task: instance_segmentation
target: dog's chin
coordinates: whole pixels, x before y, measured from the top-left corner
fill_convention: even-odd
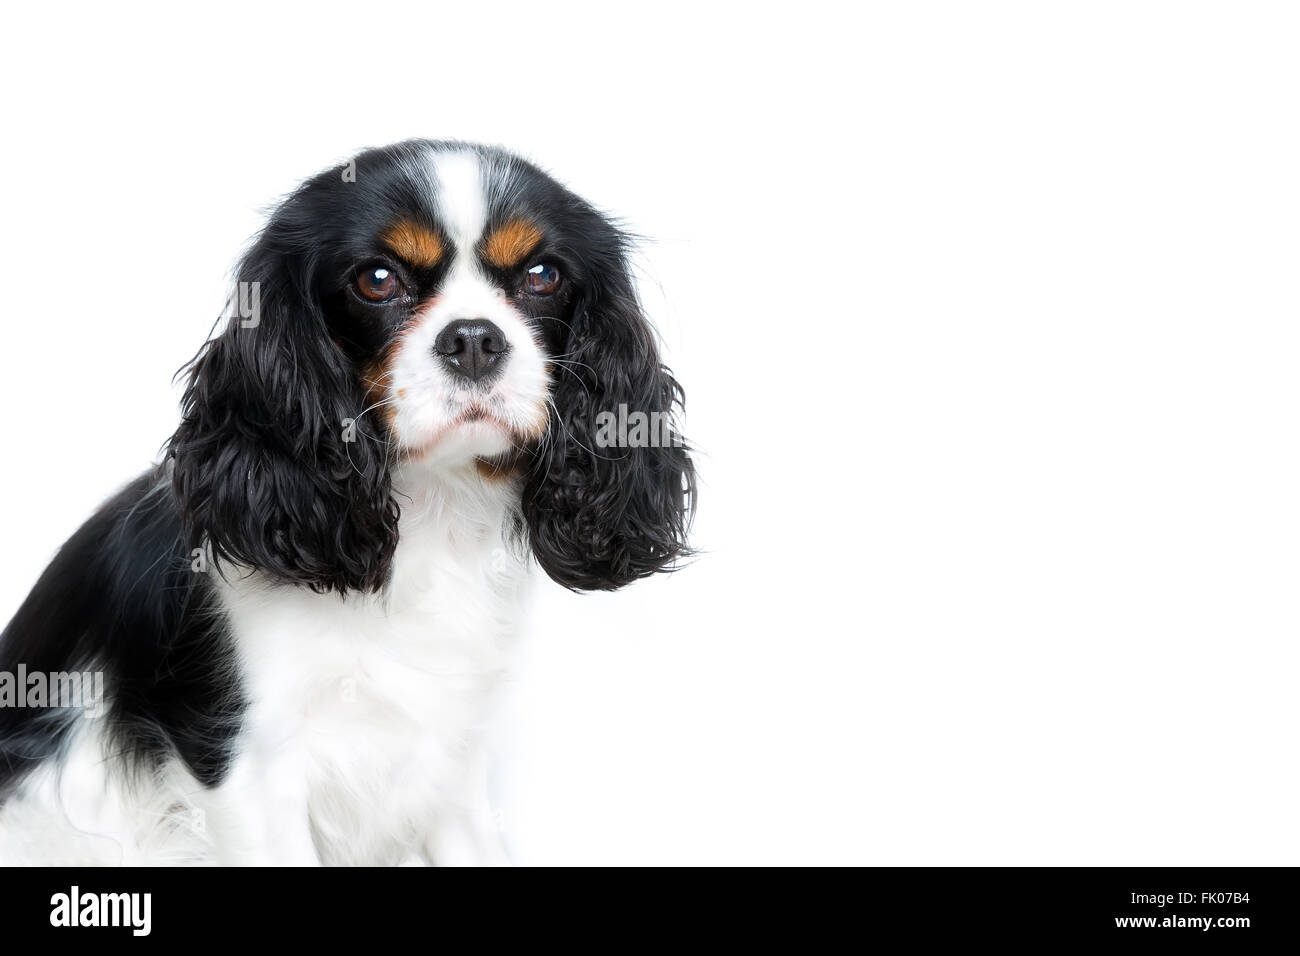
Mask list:
[[[473,464],[477,459],[489,459],[505,455],[518,446],[521,440],[506,423],[492,415],[471,410],[433,432],[402,443],[407,457],[427,465],[450,467]]]

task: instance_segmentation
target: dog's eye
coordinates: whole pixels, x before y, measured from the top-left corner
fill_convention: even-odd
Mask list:
[[[558,269],[548,264],[542,263],[529,268],[525,280],[525,288],[531,293],[537,295],[549,295],[555,292],[560,285],[561,277]]]
[[[372,266],[361,269],[354,280],[354,287],[359,295],[365,300],[374,303],[383,303],[394,299],[405,291],[401,282],[393,271],[383,266]]]

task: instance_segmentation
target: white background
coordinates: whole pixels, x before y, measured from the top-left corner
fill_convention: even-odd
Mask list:
[[[421,3],[145,7],[25,5],[7,11],[0,60],[4,225],[0,614],[8,618],[54,550],[109,492],[145,467],[177,421],[172,373],[197,350],[222,305],[230,266],[273,202],[299,179],[363,147],[414,136],[481,139],[520,150],[654,240],[642,249],[642,291],[689,397],[686,420],[704,478],[696,540],[707,552],[691,569],[610,595],[574,596],[544,583],[512,698],[500,812],[519,861],[527,863],[1294,864],[1298,861],[1297,670],[1300,457],[1296,436],[1300,227],[1300,30],[1285,3],[595,4]]]

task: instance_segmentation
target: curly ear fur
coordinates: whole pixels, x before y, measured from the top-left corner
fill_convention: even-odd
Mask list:
[[[592,270],[595,280],[575,304],[563,354],[555,368],[555,386],[549,429],[523,489],[522,507],[534,556],[551,579],[573,590],[612,590],[656,572],[672,570],[674,561],[690,554],[686,541],[696,495],[695,473],[686,447],[600,447],[596,440],[598,414],[626,409],[668,415],[683,402],[683,391],[659,358],[654,333],[642,314],[628,270],[623,240],[607,243],[607,258]]]
[[[220,336],[208,342],[190,365],[180,425],[167,446],[189,548],[208,544],[215,561],[231,561],[320,592],[373,591],[383,586],[396,543],[398,508],[391,495],[386,446],[356,425],[355,440],[345,441],[346,420],[359,418],[365,401],[348,360],[332,339],[312,285],[313,264],[293,244],[283,221],[273,221],[237,270],[238,283],[255,283],[261,298],[256,324],[246,327],[237,312]]]

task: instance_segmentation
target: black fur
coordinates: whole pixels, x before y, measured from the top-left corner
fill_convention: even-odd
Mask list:
[[[615,589],[647,575],[668,569],[688,551],[685,543],[695,495],[695,472],[685,446],[602,448],[596,442],[596,414],[624,406],[646,412],[671,413],[682,401],[682,389],[660,361],[653,334],[641,313],[627,273],[621,239],[611,235],[600,245],[590,281],[572,310],[556,380],[549,428],[524,487],[523,508],[533,555],[554,581],[576,590]]]
[[[223,333],[208,343],[192,364],[182,404],[182,421],[169,443],[176,493],[184,513],[186,542],[196,547],[207,541],[215,559],[259,569],[285,581],[321,591],[375,590],[383,585],[397,538],[398,507],[391,496],[387,447],[361,416],[366,404],[356,362],[332,336],[323,306],[328,294],[325,272],[340,252],[330,249],[329,224],[345,222],[321,176],[296,191],[279,209],[237,270],[236,280],[260,291],[256,316],[233,315]],[[354,441],[344,441],[347,423],[360,419]]]
[[[181,549],[180,514],[166,478],[156,469],[131,483],[101,508],[62,547],[0,637],[0,669],[14,673],[21,663],[31,672],[104,671],[107,714],[117,755],[137,769],[149,769],[173,753],[180,756],[199,781],[210,785],[220,781],[243,707],[226,621],[214,605],[208,576],[193,569],[191,556]],[[74,721],[88,719],[82,710],[0,708],[0,796],[30,768],[59,752]]]

